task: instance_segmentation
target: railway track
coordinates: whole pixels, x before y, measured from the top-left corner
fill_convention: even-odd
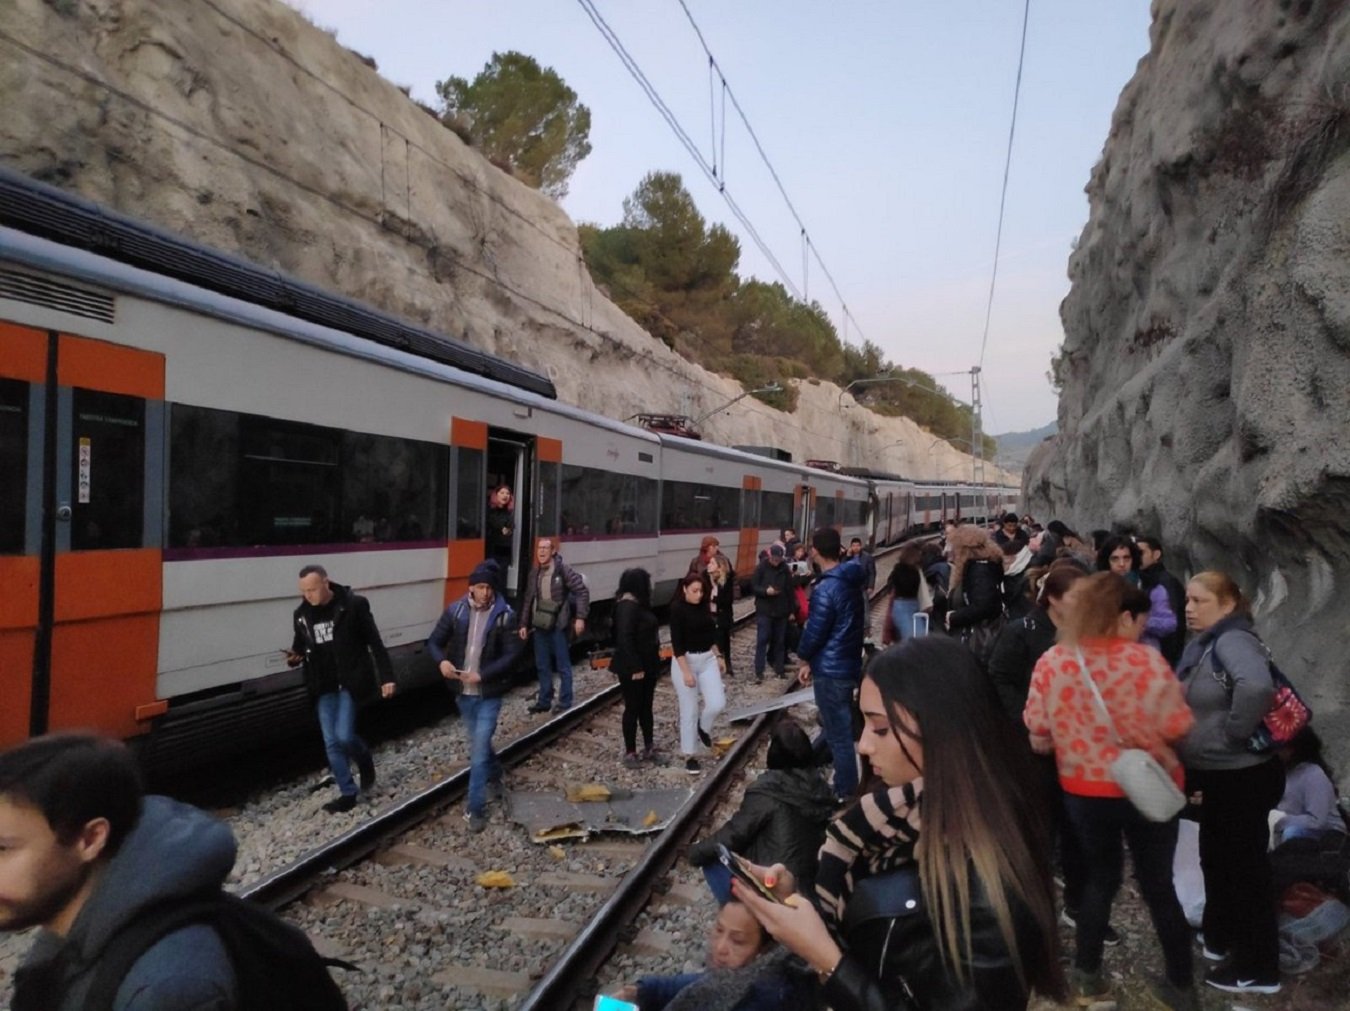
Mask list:
[[[538,845],[498,807],[483,835],[470,835],[457,811],[449,811],[467,791],[467,767],[400,800],[283,867],[247,884],[241,894],[285,913],[310,932],[321,949],[370,967],[363,979],[341,979],[357,1007],[477,1007],[566,1008],[594,993],[596,977],[618,943],[634,939],[629,926],[754,755],[774,715],[760,716],[738,735],[729,751],[694,781],[675,763],[634,773],[618,767],[619,718],[617,685],[609,686],[569,711],[531,728],[500,749],[512,796],[593,780],[659,790],[696,787],[665,828],[653,836],[616,840],[607,836],[552,846]],[[739,619],[732,652],[741,677],[728,681],[728,707],[765,699],[794,682],[749,683],[753,637],[751,613]],[[658,741],[673,738],[673,692],[664,681],[657,694]],[[480,876],[490,871],[507,872],[514,885],[500,890],[481,886]]]

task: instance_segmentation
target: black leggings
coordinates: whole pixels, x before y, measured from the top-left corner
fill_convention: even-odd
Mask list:
[[[1214,951],[1231,952],[1233,964],[1241,974],[1266,979],[1279,978],[1278,939],[1274,885],[1268,848],[1268,812],[1280,801],[1284,786],[1284,766],[1278,758],[1271,758],[1259,765],[1233,770],[1188,771],[1188,792],[1198,789],[1204,794],[1200,809],[1199,848],[1206,895],[1203,925],[1206,946]]]
[[[716,632],[718,649],[725,661],[725,677],[733,677],[733,670],[731,652],[731,640],[733,617],[729,611],[724,614],[718,612]]]
[[[637,728],[641,726],[645,747],[649,749],[653,747],[653,702],[655,689],[660,675],[660,671],[646,671],[641,679],[636,679],[631,675],[619,675],[624,707],[622,718],[622,729],[626,752],[636,752]]]

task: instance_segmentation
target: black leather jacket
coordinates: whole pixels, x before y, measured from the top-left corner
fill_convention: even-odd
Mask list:
[[[966,982],[960,983],[944,964],[920,888],[917,865],[909,865],[859,882],[849,899],[841,929],[847,952],[824,986],[824,1001],[835,1011],[1025,1011],[1029,997],[1029,989],[1018,977],[1016,967],[982,887],[972,871],[971,919],[973,962],[966,966]],[[1015,934],[1024,965],[1033,964],[1040,956],[1042,941],[1028,912],[1014,902]]]
[[[747,788],[741,806],[731,819],[712,835],[692,846],[688,857],[691,864],[701,867],[716,863],[718,843],[756,863],[767,866],[780,861],[794,874],[799,893],[812,894],[817,864],[817,857],[834,804],[834,794],[816,768],[766,771]]]

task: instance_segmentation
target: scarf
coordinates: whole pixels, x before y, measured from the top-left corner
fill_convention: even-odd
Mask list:
[[[735,969],[710,969],[698,979],[682,990],[665,1006],[665,1011],[734,1011],[748,995],[760,977],[781,974],[791,953],[781,947],[772,952],[758,957],[745,966]]]
[[[816,888],[819,908],[827,921],[837,931],[856,882],[912,862],[920,828],[920,806],[922,778],[898,787],[879,787],[836,818],[828,827],[825,841],[820,851]]]

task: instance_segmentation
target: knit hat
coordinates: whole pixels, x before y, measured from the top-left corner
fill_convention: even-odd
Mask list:
[[[784,547],[781,543],[775,542],[770,546],[769,551],[770,555],[781,558],[784,557],[785,551]]]
[[[479,563],[472,571],[469,577],[469,585],[472,586],[477,584],[486,583],[496,592],[500,592],[500,569],[498,563],[492,559],[488,559]]]

